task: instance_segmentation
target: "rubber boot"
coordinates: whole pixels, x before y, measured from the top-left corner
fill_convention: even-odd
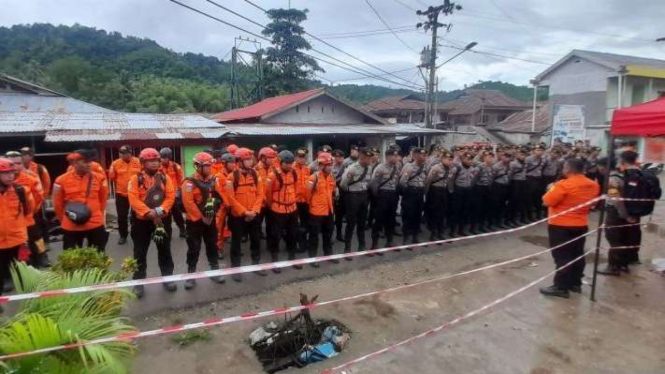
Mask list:
[[[271,253],[271,262],[279,262],[279,257],[277,253]],[[277,274],[281,273],[281,268],[273,268],[272,271],[273,273]]]
[[[266,270],[259,270],[253,273],[257,274],[255,275],[263,276],[267,276],[268,274]],[[259,265],[259,261],[257,260],[252,260],[252,265]]]

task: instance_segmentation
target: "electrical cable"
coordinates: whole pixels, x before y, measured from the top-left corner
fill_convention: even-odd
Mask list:
[[[418,55],[420,54],[418,51],[413,48],[408,44],[394,32],[386,21],[380,14],[376,8],[371,4],[370,0],[365,0],[366,3],[381,22],[389,30],[398,41],[414,53]]]

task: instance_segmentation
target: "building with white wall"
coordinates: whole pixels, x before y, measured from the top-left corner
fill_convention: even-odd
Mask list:
[[[611,118],[614,110],[619,107],[624,107],[638,104],[658,98],[660,92],[665,92],[665,61],[655,59],[581,50],[574,50],[538,75],[533,82],[540,87],[546,87],[549,92],[549,103],[554,107],[558,105],[583,105],[584,123],[584,138],[592,145],[606,147]],[[552,126],[552,117],[548,125]]]

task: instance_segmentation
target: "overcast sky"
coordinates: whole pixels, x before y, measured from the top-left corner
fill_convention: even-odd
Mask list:
[[[462,10],[441,22],[454,24],[441,41],[439,62],[443,62],[458,51],[445,46],[453,45],[462,46],[473,41],[479,42],[476,50],[531,61],[524,61],[480,54],[466,53],[441,68],[439,72],[441,90],[450,90],[481,80],[500,80],[518,84],[528,84],[529,80],[572,49],[583,49],[665,59],[665,42],[655,43],[656,38],[665,37],[665,6],[662,0],[459,0]],[[195,52],[227,59],[235,37],[246,34],[183,8],[167,0],[1,0],[0,26],[41,22],[70,25],[77,23],[123,34],[153,39],[163,46],[179,52]],[[420,57],[412,50],[419,51],[430,42],[431,36],[412,27],[421,19],[412,9],[423,9],[425,5],[441,3],[428,0],[368,0],[409,48],[388,32],[360,37],[349,33],[387,29],[364,0],[291,0],[291,7],[309,9],[308,19],[303,26],[312,34],[320,36],[341,49],[389,72],[415,67]],[[259,34],[260,27],[226,12],[203,0],[179,0],[184,3]],[[222,4],[262,24],[268,22],[265,14],[244,0],[216,0]],[[334,81],[358,78],[358,74],[322,63],[327,72],[322,77]],[[317,41],[312,41],[315,48],[366,70],[382,74]],[[252,0],[263,8],[288,7],[289,0]],[[395,74],[420,86],[422,81],[416,68]],[[361,79],[348,82],[381,84],[398,87],[394,84],[368,79]]]

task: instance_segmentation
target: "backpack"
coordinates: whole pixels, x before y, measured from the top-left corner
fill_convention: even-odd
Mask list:
[[[660,199],[662,192],[658,178],[654,174],[636,169],[628,169],[622,178],[624,182],[624,186],[621,197],[629,199],[651,199],[655,200]],[[655,205],[655,201],[625,201],[625,206],[628,214],[633,217],[639,217],[648,215],[652,213]]]
[[[23,213],[28,212],[28,208],[26,195],[26,191],[24,187],[20,185],[14,185],[14,190],[19,200],[20,205],[19,207],[19,211],[17,217],[18,218],[22,212]]]
[[[215,190],[215,185],[217,181],[216,177],[211,178],[208,184],[202,181],[191,177],[189,177],[184,180],[191,182],[194,186],[200,190],[202,197],[202,203],[198,205],[199,210],[203,212],[206,203],[211,196],[215,199],[215,211],[219,210],[219,208],[222,204],[223,199],[221,195]],[[185,211],[184,205],[182,201],[182,194],[180,189],[176,194],[176,203],[180,211]]]

